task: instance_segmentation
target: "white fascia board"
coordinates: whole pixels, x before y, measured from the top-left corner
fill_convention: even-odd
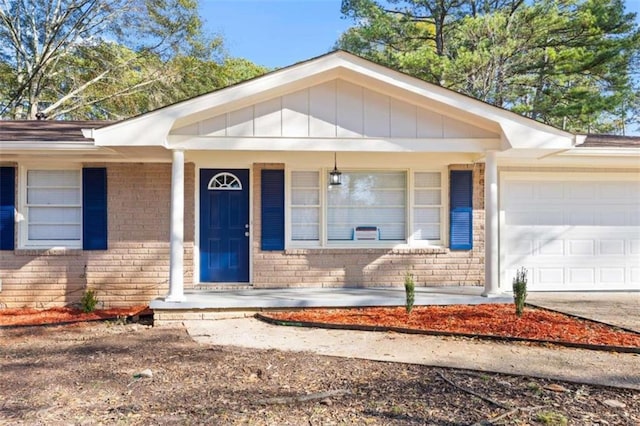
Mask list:
[[[438,152],[473,153],[499,149],[500,141],[496,139],[375,139],[371,138],[355,139],[315,138],[242,138],[177,136],[171,135],[168,149],[203,150],[276,151],[319,151],[358,152]]]
[[[4,153],[11,151],[12,152],[29,151],[90,151],[94,152],[104,150],[100,147],[95,146],[93,142],[26,142],[22,141],[18,142],[12,141],[0,141],[0,150]]]
[[[558,155],[564,156],[579,157],[583,156],[592,157],[635,157],[636,159],[640,159],[640,148],[625,148],[617,147],[613,148],[601,147],[583,147],[581,148],[575,148],[561,153]]]
[[[640,169],[640,156],[583,156],[565,155],[565,152],[559,152],[547,153],[540,151],[530,151],[531,154],[537,154],[537,159],[530,156],[504,155],[501,152],[500,163],[500,167],[524,167],[528,168],[535,167],[549,167],[558,168],[583,167],[596,169],[599,168],[610,168],[631,170],[636,169]]]

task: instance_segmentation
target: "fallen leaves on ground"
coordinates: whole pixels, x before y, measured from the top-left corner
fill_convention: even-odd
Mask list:
[[[101,309],[86,313],[80,309],[71,307],[59,307],[47,309],[18,308],[6,309],[0,309],[0,326],[16,326],[31,325],[52,324],[72,322],[79,322],[97,320],[115,319],[119,318],[146,314],[151,312],[146,305],[137,305],[132,307]]]
[[[516,316],[513,304],[482,304],[477,305],[415,306],[409,315],[404,307],[377,307],[321,309],[309,309],[287,312],[271,312],[263,315],[281,321],[396,328],[463,334],[496,336],[591,345],[601,345],[640,348],[640,334],[630,332],[600,323],[580,319],[553,311],[528,307],[520,318]]]
[[[307,352],[247,349],[233,346],[214,346],[195,343],[183,328],[169,328],[107,322],[93,322],[51,327],[0,329],[0,425],[264,425],[365,425],[378,426],[504,424],[519,425],[563,424],[574,425],[640,425],[640,391],[565,382],[558,380],[440,368],[418,365],[323,356]],[[585,351],[575,350],[573,356],[588,369],[592,367]],[[152,372],[151,377],[141,375],[147,368]],[[625,359],[636,355],[621,354]]]

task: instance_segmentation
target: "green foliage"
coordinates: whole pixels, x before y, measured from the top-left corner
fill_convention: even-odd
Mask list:
[[[569,131],[588,132],[624,133],[626,128],[640,123],[640,95],[639,80],[632,78],[640,60],[640,29],[634,14],[626,13],[623,0],[542,0],[533,2],[511,1],[398,0],[384,4],[373,0],[343,0],[342,13],[356,24],[344,33],[337,43],[338,47],[420,78]]]
[[[407,272],[405,276],[404,284],[406,296],[406,303],[405,305],[407,314],[411,314],[415,300],[415,284],[413,275]]]
[[[543,391],[543,388],[537,383],[532,381],[532,382],[527,383],[527,389],[536,394],[536,395],[540,395]]]
[[[98,301],[96,291],[92,289],[86,289],[80,301],[82,311],[86,313],[93,312],[96,308]]]
[[[520,268],[517,272],[513,280],[513,294],[515,307],[517,316],[521,317],[523,313],[526,299],[527,295],[527,270],[524,268]]]
[[[224,53],[222,38],[204,35],[197,0],[58,0],[53,8],[49,2],[38,0],[7,0],[0,7],[0,75],[0,119],[34,119],[39,111],[51,119],[122,119],[223,87],[232,82],[265,72],[252,64],[230,61]],[[189,66],[190,59],[195,66]]]
[[[543,411],[536,414],[536,420],[541,423],[546,425],[559,426],[566,426],[568,423],[568,419],[562,414],[557,412],[549,411]]]

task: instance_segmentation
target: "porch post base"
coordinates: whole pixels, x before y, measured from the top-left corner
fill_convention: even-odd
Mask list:
[[[176,303],[184,302],[186,301],[186,297],[183,295],[167,295],[164,299],[165,302],[169,302]]]

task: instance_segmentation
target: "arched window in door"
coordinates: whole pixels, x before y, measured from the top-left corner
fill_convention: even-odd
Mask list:
[[[208,190],[242,190],[242,183],[234,174],[226,172],[221,172],[212,177],[208,184]]]

